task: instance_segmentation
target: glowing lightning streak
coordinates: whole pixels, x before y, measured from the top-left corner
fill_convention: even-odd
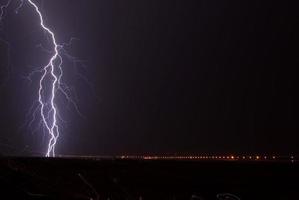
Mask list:
[[[47,65],[38,70],[36,70],[30,73],[27,79],[31,81],[31,76],[37,72],[39,72],[42,74],[39,81],[38,98],[38,105],[40,106],[35,107],[35,103],[30,109],[30,111],[34,111],[32,120],[29,123],[29,127],[36,119],[36,113],[40,112],[41,118],[40,122],[48,133],[50,137],[46,154],[46,157],[55,156],[55,148],[58,138],[60,134],[60,129],[58,125],[58,120],[63,121],[58,112],[55,102],[58,90],[65,98],[68,102],[72,104],[77,112],[80,116],[84,117],[79,110],[75,101],[71,97],[72,90],[62,81],[63,72],[62,67],[63,62],[62,59],[62,55],[66,56],[66,58],[73,62],[75,66],[77,63],[82,64],[82,61],[74,57],[69,55],[64,48],[66,46],[70,46],[74,38],[71,39],[69,43],[64,43],[61,45],[58,44],[56,40],[55,35],[45,24],[42,14],[38,6],[31,0],[19,0],[20,2],[19,6],[14,10],[17,14],[26,1],[35,11],[39,17],[40,25],[44,32],[50,36],[50,39],[53,46],[53,50],[47,52],[51,54],[51,57]],[[0,6],[0,23],[5,16],[5,11],[9,6],[12,0],[8,0],[5,5]],[[90,85],[91,84],[84,75],[78,74],[78,77],[85,81]]]
[[[9,0],[6,4],[1,6],[0,9],[1,13],[0,11],[0,22],[1,22],[4,15],[4,10],[8,7],[11,2],[11,0]]]
[[[33,6],[39,17],[40,21],[40,25],[51,37],[52,42],[54,46],[54,53],[51,58],[49,62],[43,69],[43,73],[39,83],[39,102],[42,110],[40,110],[43,122],[51,138],[50,139],[48,145],[48,149],[46,155],[47,157],[51,156],[55,156],[55,147],[57,140],[59,136],[59,128],[57,122],[57,109],[54,102],[55,100],[55,96],[56,92],[59,87],[60,81],[62,74],[61,63],[62,65],[62,59],[59,53],[59,49],[60,45],[57,44],[54,33],[47,27],[44,23],[43,17],[40,11],[38,6],[31,0],[27,0],[29,4]],[[44,102],[43,97],[43,82],[44,82],[49,70],[50,70],[50,73],[54,80],[51,85],[50,108],[47,112],[46,108],[47,102]],[[58,77],[55,73],[55,67],[58,67],[61,73]],[[54,62],[59,62],[58,65]]]

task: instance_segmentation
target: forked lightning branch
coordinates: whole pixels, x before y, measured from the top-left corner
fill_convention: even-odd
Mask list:
[[[41,75],[39,79],[38,100],[38,110],[43,128],[45,129],[49,137],[48,144],[45,156],[50,157],[55,156],[55,148],[60,134],[61,128],[59,125],[58,114],[58,107],[56,99],[57,97],[57,93],[60,92],[64,95],[66,99],[72,103],[74,103],[70,97],[65,85],[62,83],[63,69],[63,58],[62,60],[63,45],[58,44],[56,39],[55,34],[47,25],[44,20],[44,17],[37,3],[32,0],[19,0],[19,6],[15,9],[16,13],[22,8],[25,4],[29,6],[39,19],[39,23],[40,27],[50,39],[51,47],[51,56],[46,65],[38,70]],[[9,0],[5,5],[1,5],[0,16],[0,21],[3,20],[6,11],[10,4],[12,0]]]

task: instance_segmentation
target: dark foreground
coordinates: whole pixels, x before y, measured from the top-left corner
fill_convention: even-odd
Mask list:
[[[299,199],[299,189],[298,185],[299,177],[299,168],[298,163],[284,162],[256,162],[224,161],[196,161],[130,160],[96,159],[72,159],[60,158],[56,159],[36,158],[0,158],[0,190],[1,194],[0,199],[75,199],[124,200],[128,199],[144,200],[151,199],[178,200],[182,199],[191,200],[191,199],[198,200],[231,200],[240,199],[244,200],[269,199]]]

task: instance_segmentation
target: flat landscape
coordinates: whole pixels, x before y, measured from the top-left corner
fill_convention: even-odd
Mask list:
[[[298,199],[298,187],[299,169],[298,162],[278,161],[215,161],[207,160],[203,161],[193,160],[148,160],[101,158],[42,158],[32,157],[24,158],[0,157],[0,182],[2,199],[94,199],[113,200],[134,199],[138,200],[155,199],[175,200],[184,199],[221,200],[248,199]]]

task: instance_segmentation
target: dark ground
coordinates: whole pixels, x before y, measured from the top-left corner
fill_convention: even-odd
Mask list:
[[[57,158],[53,159],[45,158],[10,158],[4,157],[0,159],[0,173],[1,199],[102,199],[106,200],[129,199],[143,200],[150,199],[166,199],[164,200],[195,199],[209,200],[218,199],[228,200],[235,199],[249,200],[256,199],[298,199],[298,191],[299,169],[298,162],[267,162],[215,161],[168,161],[104,159],[77,159]]]

